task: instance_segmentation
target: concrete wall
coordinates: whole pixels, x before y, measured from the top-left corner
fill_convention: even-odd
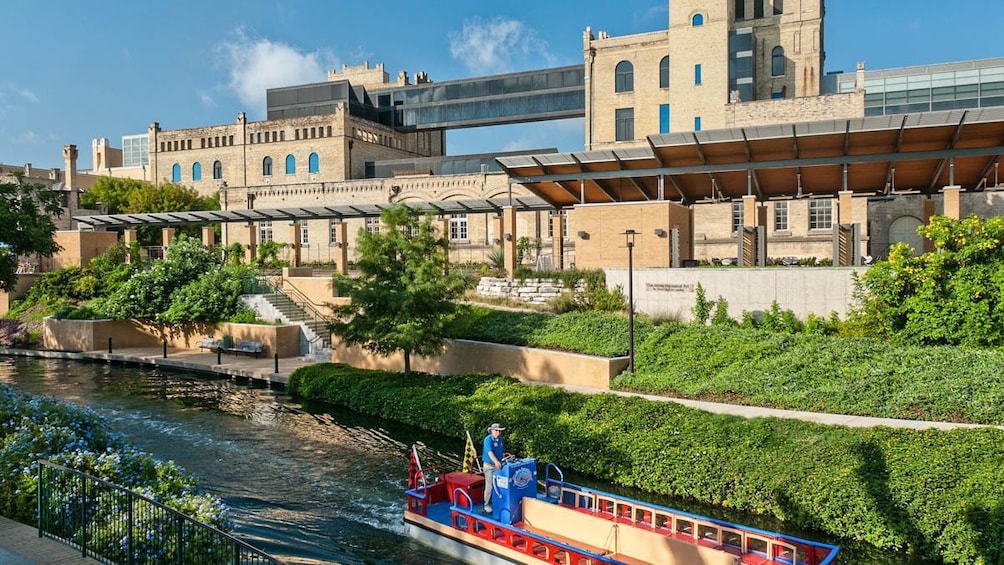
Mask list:
[[[101,254],[116,243],[118,234],[114,232],[92,231],[57,231],[54,238],[56,242],[62,249],[51,257],[42,259],[42,271],[50,271],[72,266],[86,267],[93,258]]]
[[[263,356],[271,356],[278,352],[280,357],[294,357],[300,354],[300,327],[295,325],[270,326],[260,325],[223,323],[219,328],[209,325],[193,325],[164,328],[131,320],[59,320],[49,317],[43,321],[42,339],[44,348],[53,350],[78,352],[100,350],[107,350],[109,337],[112,341],[112,349],[147,347],[160,347],[166,339],[169,348],[184,349],[196,349],[199,340],[204,336],[220,338],[224,335],[232,335],[235,340],[250,340],[263,342]]]
[[[610,359],[571,353],[463,340],[449,340],[443,356],[429,358],[412,356],[412,370],[437,374],[458,374],[472,372],[509,375],[526,381],[587,387],[605,390],[609,389],[609,380],[627,367],[627,358]],[[398,353],[387,357],[376,356],[357,346],[346,346],[334,337],[332,361],[351,365],[359,368],[400,371],[404,368],[403,354]]]
[[[704,289],[708,300],[716,300],[721,297],[728,301],[730,316],[739,320],[744,312],[768,311],[775,300],[782,310],[789,309],[802,320],[812,313],[818,316],[828,316],[832,311],[844,318],[852,304],[853,286],[852,273],[864,273],[868,267],[779,267],[763,268],[634,269],[634,301],[637,312],[687,321],[693,319],[692,310],[696,302],[696,287],[699,282]],[[628,295],[627,269],[605,269],[608,287],[621,286]]]

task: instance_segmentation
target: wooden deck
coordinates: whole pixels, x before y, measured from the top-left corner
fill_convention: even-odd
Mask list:
[[[7,565],[91,565],[100,563],[93,559],[82,557],[81,552],[62,543],[48,538],[39,538],[37,529],[0,516],[0,563]]]

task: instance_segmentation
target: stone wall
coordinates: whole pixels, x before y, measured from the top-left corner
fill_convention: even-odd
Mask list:
[[[523,280],[488,277],[482,277],[477,287],[477,294],[484,297],[507,298],[520,301],[529,304],[544,305],[549,300],[558,296],[567,291],[562,282],[548,279],[527,279]]]
[[[864,91],[797,98],[744,101],[726,106],[726,127],[735,128],[771,124],[792,123],[851,118],[860,118],[864,116]]]
[[[442,356],[432,357],[411,356],[412,370],[436,374],[462,374],[471,372],[508,375],[525,381],[586,387],[609,391],[609,380],[627,368],[627,358],[607,358],[563,352],[465,340],[447,340],[446,348]],[[358,368],[394,371],[402,371],[404,366],[403,354],[398,353],[385,357],[375,355],[358,346],[347,346],[338,342],[337,337],[333,344],[332,362],[348,364]]]

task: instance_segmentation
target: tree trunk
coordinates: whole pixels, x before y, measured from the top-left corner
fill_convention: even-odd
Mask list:
[[[411,371],[410,362],[410,350],[406,349],[404,351],[404,376],[410,376]]]

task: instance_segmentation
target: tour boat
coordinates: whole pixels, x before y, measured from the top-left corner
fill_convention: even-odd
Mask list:
[[[573,565],[621,564],[792,565],[835,565],[838,547],[676,510],[565,482],[560,468],[550,463],[546,465],[542,492],[538,492],[536,459],[507,459],[501,469],[493,473],[492,514],[483,512],[484,478],[482,474],[459,471],[435,476],[423,471],[416,447],[412,447],[404,522],[409,536],[456,558],[476,565],[554,563]]]

